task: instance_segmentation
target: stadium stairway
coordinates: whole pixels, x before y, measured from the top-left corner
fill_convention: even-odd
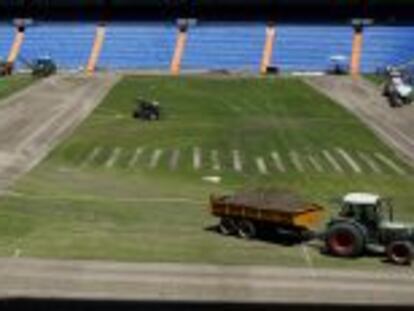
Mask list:
[[[171,73],[176,75],[180,73],[181,67],[182,58],[184,53],[185,48],[187,39],[187,31],[182,29],[179,29],[177,33],[177,37],[175,49],[171,64]]]
[[[185,70],[238,70],[258,72],[260,69],[264,43],[265,43],[265,23],[254,23],[206,22],[189,28],[188,39],[182,62],[182,68]]]
[[[173,23],[153,22],[125,23],[118,22],[107,25],[106,36],[105,41],[103,45],[98,67],[108,69],[143,69],[166,70],[170,69],[171,62],[171,58],[174,52],[176,33],[176,27]]]
[[[91,74],[95,71],[100,55],[105,38],[106,29],[104,24],[97,26],[95,37],[93,45],[89,59],[87,67],[87,73]]]
[[[352,51],[350,65],[350,71],[352,75],[356,76],[360,74],[361,60],[362,49],[363,39],[363,32],[361,31],[355,31],[353,41],[352,47]]]
[[[15,33],[15,29],[11,24],[1,23],[0,24],[0,59],[5,60],[7,60],[9,56],[10,50],[13,43]]]
[[[325,71],[329,68],[330,58],[335,55],[342,55],[349,58],[351,56],[353,32],[352,27],[348,26],[326,25],[286,25],[282,24],[277,26],[277,36],[275,44],[275,51],[273,54],[273,64],[277,65],[281,71]]]
[[[17,29],[16,28],[15,33],[14,40],[11,48],[9,54],[7,61],[10,63],[14,63],[18,56],[20,52],[22,44],[23,44],[24,36],[24,32]]]
[[[364,29],[364,40],[362,52],[362,72],[368,73],[371,72],[375,72],[377,69],[382,68],[387,65],[396,65],[403,64],[413,59],[414,53],[414,26],[403,26],[399,27],[383,26],[371,26]]]
[[[266,29],[266,39],[263,51],[263,53],[261,65],[261,73],[265,73],[267,72],[267,68],[271,65],[272,60],[272,56],[274,45],[276,30],[274,25],[268,25]]]
[[[96,27],[94,23],[80,22],[40,22],[26,28],[25,33],[25,39],[20,55],[26,60],[30,61],[40,57],[49,56],[54,59],[60,69],[75,69],[79,70],[84,69],[88,61],[94,40],[94,36]],[[21,62],[17,62],[18,68],[23,68],[24,64]]]

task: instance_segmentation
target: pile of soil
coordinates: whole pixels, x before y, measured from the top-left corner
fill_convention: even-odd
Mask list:
[[[298,212],[306,210],[309,206],[302,198],[292,192],[270,189],[256,189],[254,190],[248,190],[240,191],[228,196],[224,196],[220,198],[220,203],[228,205],[234,205],[258,208],[258,209],[275,210],[285,212]]]

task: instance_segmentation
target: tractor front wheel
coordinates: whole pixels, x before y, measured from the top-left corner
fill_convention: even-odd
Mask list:
[[[410,242],[406,241],[394,241],[389,244],[386,249],[386,253],[389,260],[394,263],[400,265],[410,265],[414,255],[414,250],[413,246]]]
[[[332,226],[327,232],[325,241],[326,247],[329,253],[335,256],[344,257],[353,257],[360,256],[364,249],[365,240],[363,234],[359,228],[352,224],[348,223],[340,223]]]

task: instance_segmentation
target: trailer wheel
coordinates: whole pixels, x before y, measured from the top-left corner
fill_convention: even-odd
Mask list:
[[[364,237],[360,229],[358,229],[355,225],[348,223],[340,223],[331,227],[328,231],[326,235],[326,241],[325,241],[328,252],[335,256],[344,257],[355,257],[361,255],[363,251],[365,242],[364,241]]]
[[[410,265],[414,255],[414,251],[413,246],[410,242],[406,241],[394,241],[389,244],[386,249],[386,253],[389,260],[394,263],[400,265]]]
[[[224,217],[220,219],[220,222],[218,228],[220,233],[224,235],[232,235],[236,234],[238,230],[237,225],[234,219],[229,217]]]
[[[238,224],[238,234],[241,238],[248,239],[253,239],[255,236],[256,238],[257,230],[255,225],[252,221],[248,220],[240,220]]]

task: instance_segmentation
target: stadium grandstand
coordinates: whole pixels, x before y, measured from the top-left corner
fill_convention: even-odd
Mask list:
[[[264,1],[260,5],[255,1],[133,1],[96,1],[87,5],[80,1],[1,1],[2,13],[0,27],[0,56],[15,63],[17,69],[25,69],[24,61],[50,55],[62,70],[170,70],[174,73],[189,70],[230,70],[252,72],[263,72],[272,67],[282,71],[325,71],[329,68],[332,57],[340,57],[345,60],[353,72],[371,73],[389,64],[402,64],[414,59],[414,25],[410,25],[407,13],[404,9],[405,2],[376,1],[372,6],[368,1]],[[399,24],[394,23],[397,15]],[[327,17],[329,11],[335,13]]]

